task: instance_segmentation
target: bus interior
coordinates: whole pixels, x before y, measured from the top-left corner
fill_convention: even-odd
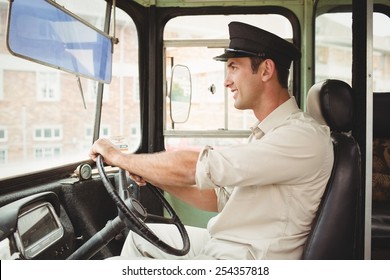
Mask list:
[[[270,31],[294,43],[302,52],[301,60],[293,63],[290,72],[289,89],[303,111],[307,111],[307,94],[313,85],[327,79],[336,79],[346,82],[352,88],[354,118],[351,132],[360,147],[360,173],[353,224],[351,247],[347,255],[334,255],[334,259],[390,259],[390,0],[273,0],[269,1],[195,0],[0,0],[0,182],[0,259],[64,260],[69,259],[105,259],[119,255],[129,230],[143,231],[143,220],[148,217],[151,221],[203,227],[216,213],[198,210],[152,186],[138,187],[123,170],[92,161],[88,156],[92,143],[99,138],[108,138],[124,152],[145,153],[182,149],[200,150],[206,145],[221,147],[246,142],[255,119],[251,112],[235,110],[228,89],[224,88],[225,65],[212,59],[229,45],[228,23],[234,21],[241,21]],[[173,254],[184,254],[190,245],[183,234],[183,248],[166,248],[153,233],[148,231],[145,238]],[[124,200],[129,201],[127,210],[119,210]]]

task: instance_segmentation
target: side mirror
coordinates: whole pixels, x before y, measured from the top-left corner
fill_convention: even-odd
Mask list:
[[[175,123],[185,123],[188,119],[191,107],[192,89],[191,75],[190,71],[187,66],[181,65],[175,65],[172,70],[170,89],[169,93],[170,99],[170,115],[173,125],[173,129]]]
[[[101,82],[107,83],[111,83],[112,67],[112,42],[111,37],[74,15],[53,1],[45,0],[11,0],[9,7],[9,18],[7,34],[7,45],[9,50],[13,55],[48,66]]]

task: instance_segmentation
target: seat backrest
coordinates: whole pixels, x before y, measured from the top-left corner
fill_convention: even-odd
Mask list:
[[[334,163],[331,175],[322,198],[314,221],[303,251],[302,259],[356,259],[357,249],[358,200],[361,184],[361,160],[359,146],[350,133],[353,125],[353,99],[352,88],[345,82],[338,80],[327,80],[312,86],[308,93],[307,104],[308,113],[321,123],[326,124],[330,127],[334,148]]]

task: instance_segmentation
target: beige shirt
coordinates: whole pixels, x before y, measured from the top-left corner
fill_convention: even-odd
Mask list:
[[[212,238],[204,250],[204,254],[220,259],[299,259],[313,219],[331,172],[333,161],[333,148],[328,127],[320,125],[311,117],[299,109],[294,98],[290,98],[260,123],[256,123],[248,144],[238,145],[223,149],[215,150],[208,146],[201,152],[197,163],[196,178],[197,185],[202,188],[215,188],[218,199],[219,214],[210,220],[207,227]]]

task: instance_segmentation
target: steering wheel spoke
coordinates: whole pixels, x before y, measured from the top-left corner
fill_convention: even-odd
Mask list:
[[[145,222],[150,223],[156,223],[171,224],[175,224],[176,222],[177,221],[173,218],[168,217],[164,217],[157,215],[152,214],[148,214],[146,219]]]

